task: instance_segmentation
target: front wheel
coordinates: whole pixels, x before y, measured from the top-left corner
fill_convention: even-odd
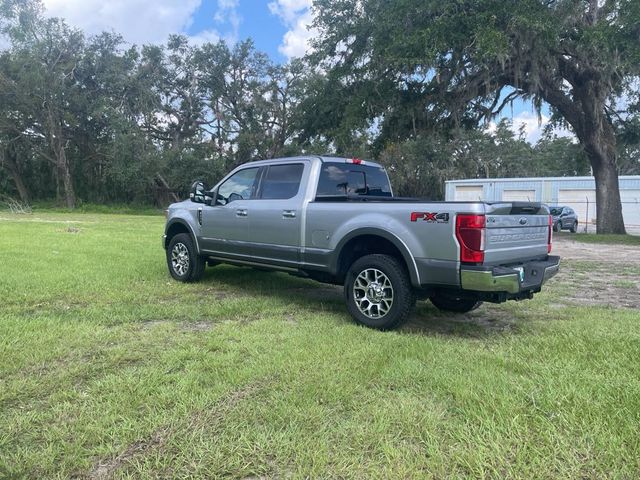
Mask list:
[[[182,233],[172,237],[166,252],[166,256],[168,268],[171,275],[174,279],[183,282],[193,282],[198,280],[203,276],[206,265],[206,260],[202,257],[198,255],[195,247],[190,235]]]
[[[400,326],[408,317],[415,302],[415,295],[406,269],[402,263],[394,257],[387,255],[374,254],[361,257],[353,263],[347,274],[344,286],[344,292],[348,310],[356,322],[371,328],[382,330],[389,330]]]

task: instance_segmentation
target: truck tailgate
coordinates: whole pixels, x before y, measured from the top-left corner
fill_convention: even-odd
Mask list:
[[[543,205],[526,202],[487,204],[486,217],[485,250],[485,265],[500,265],[518,262],[548,255],[548,246],[550,230],[548,208]]]

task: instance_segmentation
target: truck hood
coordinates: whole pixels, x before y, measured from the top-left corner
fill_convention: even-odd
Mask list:
[[[188,200],[183,200],[183,201],[170,204],[168,208],[171,210],[176,209],[188,209],[191,207],[196,205],[194,203],[187,199]]]

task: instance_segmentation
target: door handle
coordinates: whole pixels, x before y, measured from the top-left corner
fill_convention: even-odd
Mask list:
[[[296,211],[294,210],[284,210],[282,213],[283,218],[295,218],[296,216]]]
[[[248,216],[248,211],[245,209],[237,209],[236,212],[236,216],[240,217],[244,217]]]

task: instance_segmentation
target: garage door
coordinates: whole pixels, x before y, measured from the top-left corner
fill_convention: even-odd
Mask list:
[[[455,187],[455,201],[478,201],[483,199],[483,185],[459,185]]]
[[[536,197],[536,193],[535,190],[524,190],[508,189],[504,189],[502,195],[502,201],[535,201]]]
[[[568,206],[574,209],[578,217],[580,224],[584,224],[586,222],[590,224],[596,219],[596,197],[595,190],[586,189],[566,190],[560,189],[558,196],[558,205],[564,206]]]
[[[625,225],[630,226],[640,227],[640,190],[621,190],[621,196],[623,216]]]

